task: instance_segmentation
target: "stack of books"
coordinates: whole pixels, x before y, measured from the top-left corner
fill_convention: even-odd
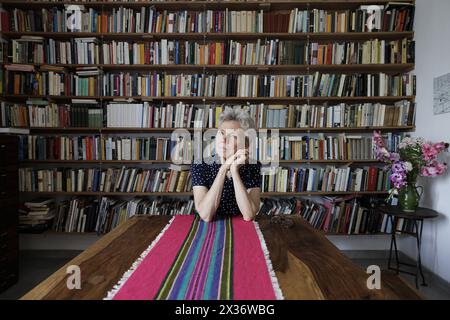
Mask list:
[[[55,215],[55,200],[48,198],[39,198],[34,200],[26,202],[21,207],[19,211],[19,231],[24,232],[37,233],[45,231],[51,227],[52,221]]]

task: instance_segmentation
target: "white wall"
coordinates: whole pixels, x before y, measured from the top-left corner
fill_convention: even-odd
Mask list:
[[[432,141],[445,141],[450,142],[450,113],[433,115],[433,78],[439,76],[450,73],[450,0],[416,0],[415,34],[416,46],[416,64],[415,72],[417,76],[417,92],[416,135]],[[418,184],[425,187],[424,195],[421,200],[421,205],[439,211],[442,216],[434,221],[425,221],[424,228],[422,250],[422,259],[425,266],[450,283],[450,171],[444,176],[433,178],[421,178]],[[400,240],[399,249],[411,257],[416,257],[416,243],[412,238]],[[444,156],[448,158],[448,154]]]

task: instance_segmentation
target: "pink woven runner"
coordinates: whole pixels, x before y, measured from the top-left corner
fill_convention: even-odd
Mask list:
[[[239,300],[256,299],[260,300],[275,299],[284,299],[272,268],[263,237],[256,222],[246,222],[240,216],[234,217],[225,217],[206,224],[196,215],[174,217],[155,240],[142,254],[109,293],[105,299],[147,300],[152,299],[184,299],[188,300],[229,299]]]

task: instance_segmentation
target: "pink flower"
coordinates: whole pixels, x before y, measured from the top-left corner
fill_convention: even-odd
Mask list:
[[[423,160],[427,161],[431,161],[435,159],[439,153],[445,149],[446,149],[446,144],[443,142],[433,144],[427,143],[423,143],[422,148]]]
[[[445,163],[440,163],[436,161],[434,161],[428,166],[423,167],[421,171],[421,175],[427,177],[432,177],[436,176],[441,175],[445,172],[447,168],[447,164]]]
[[[446,149],[447,148],[447,144],[443,142],[438,142],[440,143],[435,143],[433,146],[437,151],[439,153]]]

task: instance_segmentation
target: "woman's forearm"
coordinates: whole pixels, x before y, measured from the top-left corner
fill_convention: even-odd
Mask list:
[[[219,207],[225,179],[227,169],[223,165],[219,170],[219,171],[211,187],[200,202],[198,206],[197,210],[201,218],[206,221],[211,221],[213,218],[218,207]]]
[[[236,201],[241,212],[245,220],[249,221],[254,219],[259,208],[260,207],[256,208],[255,204],[253,203],[241,178],[238,170],[232,171],[234,188],[235,189]]]

